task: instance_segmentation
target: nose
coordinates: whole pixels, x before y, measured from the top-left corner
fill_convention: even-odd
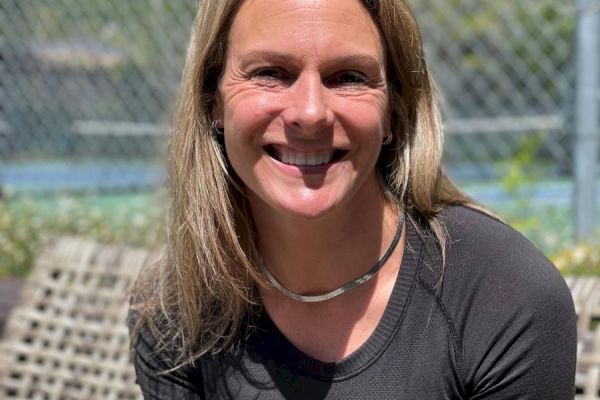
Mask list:
[[[332,124],[334,119],[334,115],[329,103],[327,93],[327,88],[323,86],[319,73],[304,73],[299,76],[293,86],[289,105],[282,114],[284,123],[306,133],[317,133]]]

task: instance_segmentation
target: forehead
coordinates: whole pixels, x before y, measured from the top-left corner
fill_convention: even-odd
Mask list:
[[[267,47],[288,46],[292,47],[313,46],[315,51],[322,50],[334,51],[341,46],[347,48],[354,47],[381,53],[381,41],[378,29],[366,8],[362,5],[360,0],[245,0],[235,16],[229,36],[229,45],[236,47]]]

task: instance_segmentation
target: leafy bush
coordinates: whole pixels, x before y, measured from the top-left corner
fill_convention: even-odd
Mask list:
[[[600,244],[584,243],[566,248],[559,252],[556,256],[552,257],[552,260],[559,269],[564,275],[600,275]]]
[[[573,237],[570,207],[560,207],[549,205],[537,204],[533,199],[535,185],[547,179],[550,174],[547,166],[538,159],[537,155],[540,150],[544,135],[540,134],[532,134],[523,138],[520,143],[518,151],[503,165],[504,176],[500,184],[511,200],[513,206],[502,216],[514,227],[521,232],[539,247],[554,263],[564,275],[600,275],[600,243],[573,243]]]
[[[75,235],[87,237],[106,243],[116,243],[149,248],[159,248],[165,243],[164,220],[164,194],[119,195],[117,196],[63,196],[49,199],[23,198],[10,197],[0,201],[0,278],[11,276],[27,276],[34,260],[45,240],[55,235]],[[547,209],[542,219],[539,209],[532,213],[531,204],[526,203],[500,214],[541,248],[565,275],[600,275],[600,244],[586,243],[575,245],[570,241],[569,210],[551,212]]]
[[[103,200],[97,196],[62,197],[49,199],[19,198],[10,198],[6,200],[0,200],[0,278],[11,276],[24,276],[29,273],[34,259],[43,244],[49,237],[59,235],[75,235],[87,237],[106,243],[115,243],[154,248],[161,246],[164,240],[163,208],[159,206],[160,196],[147,196],[148,199],[139,204],[117,197],[112,199],[112,204],[102,206]]]

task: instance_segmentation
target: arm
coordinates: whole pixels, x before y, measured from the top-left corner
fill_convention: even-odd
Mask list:
[[[497,318],[496,322],[489,320],[489,328],[480,327],[481,336],[480,343],[473,343],[473,350],[478,349],[478,356],[472,355],[473,365],[469,379],[472,384],[471,399],[524,399],[571,400],[574,396],[574,380],[576,360],[576,335],[575,316],[571,298],[564,282],[555,282],[554,286],[530,287],[529,297],[532,302],[510,307],[516,307],[506,317],[490,310],[490,318]],[[465,349],[465,353],[469,354],[469,349]]]

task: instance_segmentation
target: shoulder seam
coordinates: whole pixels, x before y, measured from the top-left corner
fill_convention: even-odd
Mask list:
[[[464,394],[465,390],[465,375],[462,346],[459,341],[457,331],[454,323],[449,313],[443,303],[436,290],[419,276],[417,279],[419,284],[434,298],[437,306],[440,310],[445,320],[449,330],[455,356],[457,361],[455,367],[460,378],[460,387]]]

